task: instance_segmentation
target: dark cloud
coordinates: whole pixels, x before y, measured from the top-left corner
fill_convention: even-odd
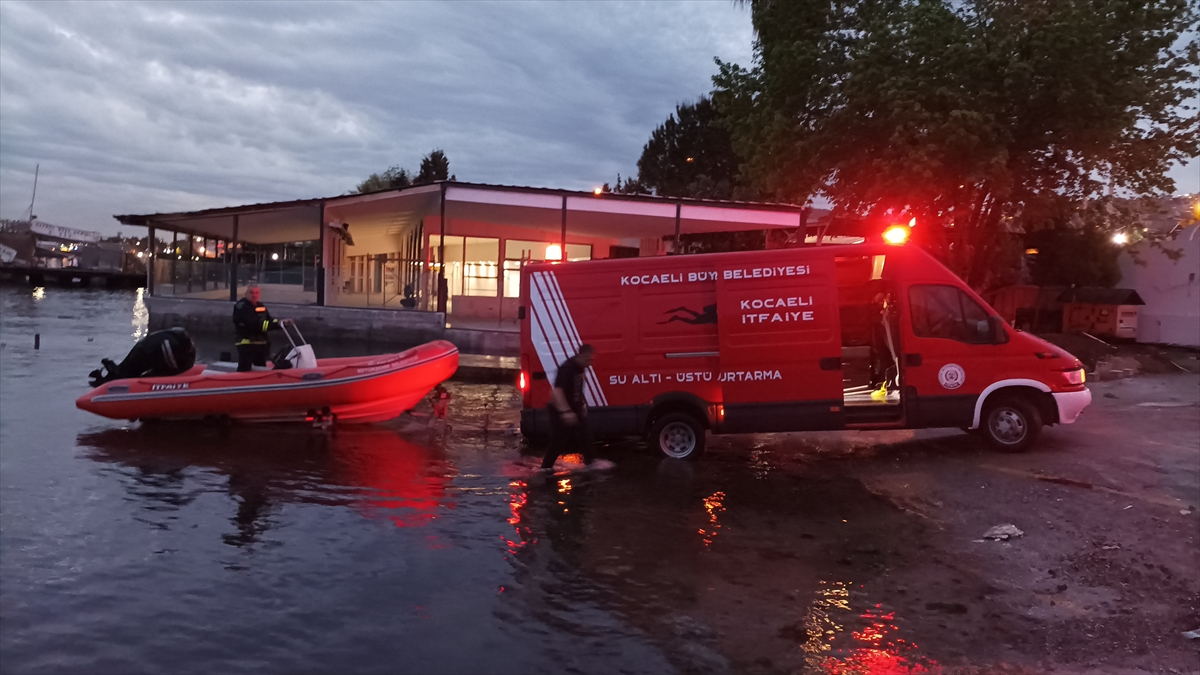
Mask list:
[[[114,232],[111,214],[177,210],[344,193],[368,174],[396,163],[415,170],[422,155],[437,147],[447,151],[453,172],[462,180],[585,189],[631,172],[650,131],[682,102],[710,90],[714,55],[747,65],[753,37],[747,9],[732,2],[454,3],[268,3],[48,3],[0,2],[0,215],[16,218],[28,205],[34,164],[41,163],[37,214],[54,223]],[[1200,191],[1200,166],[1174,171],[1181,192]]]
[[[28,204],[34,164],[42,163],[37,212],[46,221],[112,231],[111,213],[159,211],[343,193],[368,174],[396,163],[415,169],[421,156],[437,146],[445,150],[462,180],[584,188],[633,172],[642,144],[676,104],[710,90],[714,56],[748,62],[752,37],[747,10],[732,3],[211,3],[6,3],[0,4],[0,203],[5,217],[17,217]]]

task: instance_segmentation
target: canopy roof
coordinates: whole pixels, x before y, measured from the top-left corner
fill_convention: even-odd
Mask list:
[[[805,207],[787,204],[668,198],[647,195],[603,194],[553,189],[456,182],[438,183],[343,196],[246,205],[187,212],[113,216],[122,224],[160,228],[191,235],[230,240],[234,238],[234,222],[237,218],[237,240],[248,243],[267,244],[318,239],[320,221],[350,223],[355,231],[380,228],[401,232],[417,225],[423,218],[440,216],[444,190],[446,219],[559,230],[565,213],[567,228],[571,234],[615,239],[653,237],[675,234],[677,212],[680,232],[687,233],[794,228],[816,219],[805,219]]]

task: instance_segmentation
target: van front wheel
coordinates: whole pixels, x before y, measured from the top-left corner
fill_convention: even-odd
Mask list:
[[[1039,436],[1043,426],[1041,416],[1036,405],[1024,398],[1016,396],[1007,396],[988,403],[981,426],[992,446],[1004,452],[1016,453],[1026,451]]]
[[[676,459],[695,459],[703,453],[705,442],[705,429],[694,416],[684,413],[669,413],[656,420],[649,433],[649,439],[663,455]]]

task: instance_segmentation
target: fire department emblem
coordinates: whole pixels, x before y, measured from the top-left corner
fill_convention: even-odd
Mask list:
[[[962,367],[953,363],[944,365],[939,371],[938,376],[939,383],[945,388],[951,390],[956,389],[962,385],[965,380],[965,373]]]

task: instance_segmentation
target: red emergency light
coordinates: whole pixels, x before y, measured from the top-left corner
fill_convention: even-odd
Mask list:
[[[897,224],[889,227],[884,231],[882,237],[886,243],[894,245],[901,245],[907,242],[910,236],[911,232],[908,226]]]

